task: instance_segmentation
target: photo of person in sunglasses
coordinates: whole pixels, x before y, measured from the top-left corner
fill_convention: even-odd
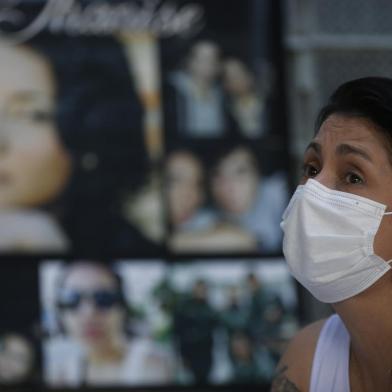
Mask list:
[[[131,336],[131,311],[124,294],[122,277],[108,265],[97,261],[81,260],[62,266],[56,282],[54,298],[58,332],[44,342],[44,380],[47,385],[58,387],[77,387],[82,385],[103,386],[139,385],[169,383],[172,377],[170,354],[155,343],[147,336]]]

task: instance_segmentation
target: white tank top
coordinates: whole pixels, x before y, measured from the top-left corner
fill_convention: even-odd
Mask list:
[[[339,316],[335,314],[326,320],[319,336],[313,360],[311,376],[310,392],[350,392],[349,377],[349,359],[350,339],[349,334]]]

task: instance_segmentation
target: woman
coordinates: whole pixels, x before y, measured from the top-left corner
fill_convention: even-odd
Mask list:
[[[369,77],[348,82],[339,87],[322,110],[318,118],[316,135],[305,152],[302,181],[283,216],[282,226],[284,233],[284,253],[293,275],[320,301],[331,303],[336,313],[328,319],[317,322],[307,327],[294,338],[280,362],[277,375],[271,391],[392,391],[392,320],[390,309],[390,301],[392,289],[390,261],[392,257],[392,191],[392,79]]]
[[[229,105],[231,111],[240,129],[242,135],[254,139],[263,136],[267,133],[266,112],[266,92],[261,90],[257,84],[256,77],[244,62],[236,58],[227,58],[223,64],[223,85],[228,97]]]
[[[287,200],[286,180],[284,175],[276,171],[268,176],[261,173],[258,156],[250,144],[243,141],[237,142],[230,141],[222,144],[215,152],[211,160],[211,180],[210,184],[212,197],[217,213],[217,217],[220,221],[229,223],[236,226],[253,239],[257,244],[257,249],[265,254],[279,252],[281,245],[281,231],[279,226],[281,215]],[[257,154],[262,155],[261,150]]]
[[[165,127],[168,143],[172,143],[178,140],[212,139],[235,135],[238,127],[228,110],[224,93],[220,83],[221,69],[221,48],[213,41],[204,39],[196,41],[190,46],[184,62],[184,68],[169,73],[164,89],[164,106]]]
[[[169,153],[166,162],[166,181],[168,204],[168,221],[175,230],[199,230],[211,226],[211,218],[208,213],[202,210],[202,206],[205,200],[204,181],[204,169],[202,163],[193,152],[184,148],[175,150]]]
[[[61,335],[48,341],[45,345],[45,381],[52,386],[75,386],[83,384],[97,386],[166,383],[170,381],[172,376],[172,363],[170,356],[146,337],[130,336],[130,316],[123,290],[122,278],[105,264],[93,261],[77,261],[65,267],[57,287],[56,303]]]
[[[72,37],[42,33],[23,45],[15,46],[0,45],[0,55],[5,66],[0,71],[1,90],[0,95],[0,250],[4,252],[47,253],[99,254],[122,255],[133,253],[156,253],[155,248],[124,217],[124,205],[130,193],[145,181],[147,167],[146,152],[143,139],[143,112],[132,81],[125,56],[118,42],[110,37]]]

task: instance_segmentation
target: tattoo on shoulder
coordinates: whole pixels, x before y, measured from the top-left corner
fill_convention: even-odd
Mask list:
[[[296,385],[287,378],[286,374],[285,374],[288,368],[288,366],[286,365],[284,366],[278,370],[273,380],[271,388],[271,392],[301,392]]]

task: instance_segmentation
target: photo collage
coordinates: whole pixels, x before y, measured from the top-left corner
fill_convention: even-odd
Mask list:
[[[20,0],[0,4],[0,273],[1,311],[8,316],[0,321],[0,386],[39,385],[42,390],[138,387],[178,388],[248,385],[269,386],[280,354],[301,323],[299,294],[283,260],[280,222],[291,192],[285,100],[279,39],[280,17],[278,4],[272,1],[176,0]]]

